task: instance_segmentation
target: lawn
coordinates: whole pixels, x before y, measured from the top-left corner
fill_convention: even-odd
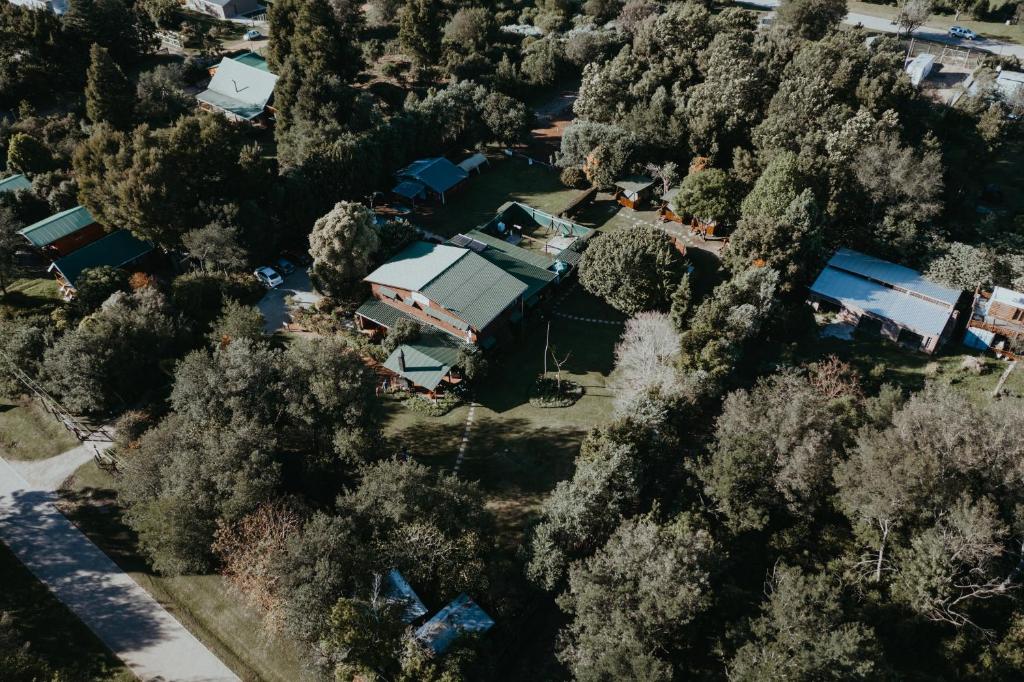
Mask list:
[[[259,614],[244,605],[219,575],[160,576],[152,572],[139,554],[135,536],[122,520],[121,511],[113,501],[112,476],[98,468],[94,462],[88,462],[81,467],[62,492],[64,503],[61,508],[83,532],[225,663],[243,679],[273,682],[290,682],[305,679],[297,648],[292,642],[266,635]]]
[[[79,442],[54,417],[32,400],[16,401],[0,400],[0,452],[5,458],[13,460],[36,460],[49,458],[77,446]]]
[[[980,355],[951,340],[938,354],[929,356],[923,353],[911,351],[884,339],[856,337],[850,341],[828,338],[804,342],[796,352],[798,362],[813,362],[833,354],[857,368],[870,381],[893,383],[914,391],[919,390],[930,382],[953,386],[972,400],[982,405],[987,404],[1007,363],[989,355]],[[1002,391],[1003,396],[1024,396],[1024,374],[1018,366],[1011,375]],[[964,360],[970,357],[980,357],[985,365],[979,375],[963,367]]]
[[[509,201],[519,201],[549,213],[558,213],[579,194],[579,190],[567,189],[561,184],[557,170],[538,164],[530,165],[522,159],[511,159],[491,155],[489,166],[484,166],[481,173],[471,175],[464,190],[449,196],[445,206],[427,207],[416,213],[413,221],[425,228],[442,236],[447,237],[473,229],[493,218],[501,205]]]
[[[620,325],[579,322],[548,314],[546,321],[536,314],[528,323],[521,336],[498,347],[490,357],[492,371],[478,389],[474,419],[460,475],[480,482],[488,498],[488,506],[498,518],[503,544],[513,549],[524,541],[523,531],[535,518],[540,503],[557,482],[571,477],[573,462],[586,431],[608,420],[612,408],[607,379],[613,365],[613,350],[623,330]],[[420,461],[451,469],[455,462],[469,407],[463,406],[440,418],[421,417],[397,405],[389,409],[387,433],[391,439],[401,441]],[[586,393],[575,405],[565,408],[540,408],[529,404],[529,393],[535,378],[542,372],[545,335],[550,320],[550,343],[560,358],[571,355],[563,368],[563,377],[584,385]],[[584,317],[621,321],[624,316],[576,286],[557,307],[558,312]],[[548,362],[549,375],[554,376],[554,363]]]
[[[29,641],[31,651],[54,668],[64,672],[59,679],[78,680],[134,680],[135,678],[86,626],[54,597],[52,593],[21,564],[5,545],[0,542],[0,613],[11,614],[20,641]]]
[[[924,26],[944,30],[953,25],[963,26],[972,30],[983,37],[994,38],[1020,43],[1024,42],[1024,26],[1018,25],[1008,26],[1002,22],[981,21],[972,19],[968,14],[964,13],[954,21],[954,15],[932,14]],[[893,5],[884,5],[850,0],[847,4],[849,12],[890,19],[894,18],[899,13],[899,8]],[[970,41],[965,41],[960,45],[965,48],[970,47]]]
[[[0,296],[0,309],[7,309],[15,316],[23,312],[44,313],[61,302],[59,287],[53,277],[26,277],[15,280],[7,286],[7,293]]]

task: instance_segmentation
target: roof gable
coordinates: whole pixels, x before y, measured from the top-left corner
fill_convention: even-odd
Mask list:
[[[444,157],[438,157],[427,159],[418,160],[396,173],[399,178],[411,178],[421,183],[435,192],[442,193],[446,191],[468,177],[468,173]]]
[[[828,266],[862,277],[905,290],[951,306],[956,304],[963,292],[937,284],[926,279],[918,271],[845,248],[840,248],[828,262]]]
[[[0,180],[0,192],[16,191],[31,188],[31,183],[24,175],[16,174]]]
[[[363,281],[413,291],[420,291],[432,280],[440,275],[468,252],[464,249],[422,241],[417,241],[410,245],[365,277]]]
[[[50,267],[51,271],[56,269],[72,287],[83,271],[89,268],[104,266],[121,267],[134,261],[154,249],[150,243],[139,240],[126,230],[118,230],[54,262]]]
[[[22,229],[17,232],[23,236],[36,247],[43,247],[89,226],[96,222],[94,218],[86,208],[82,206],[77,207],[58,213]]]
[[[440,330],[426,326],[421,326],[418,338],[400,346],[385,360],[384,367],[411,382],[428,390],[433,390],[439,385],[444,377],[458,361],[459,352],[462,345],[455,338]]]
[[[477,254],[466,251],[462,257],[423,288],[423,295],[468,323],[477,330],[482,330],[516,300],[526,292],[528,287],[523,282]]]
[[[230,58],[225,58],[220,63],[206,90],[196,96],[199,100],[247,119],[254,118],[263,112],[272,95],[278,77],[267,71]]]

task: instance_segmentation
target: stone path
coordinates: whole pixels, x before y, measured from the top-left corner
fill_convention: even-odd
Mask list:
[[[239,682],[239,678],[57,510],[54,490],[65,479],[72,464],[92,455],[76,448],[50,460],[12,465],[0,458],[0,538],[26,567],[40,580],[73,612],[142,680],[186,682]]]
[[[471,402],[468,410],[463,436],[461,440],[457,457],[453,470],[457,475],[463,461],[466,450],[468,446],[470,432],[474,421],[476,404]]]

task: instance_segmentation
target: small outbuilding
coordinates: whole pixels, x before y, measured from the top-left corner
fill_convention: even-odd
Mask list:
[[[77,280],[83,271],[90,268],[109,266],[117,268],[127,268],[154,250],[152,244],[138,239],[126,230],[118,230],[53,262],[48,270],[54,272],[61,287],[62,292],[67,299],[74,295]]]
[[[444,204],[448,196],[462,187],[470,174],[444,157],[435,157],[416,161],[395,173],[398,183],[391,191],[399,197],[413,202],[434,199]]]
[[[489,165],[489,162],[486,156],[480,153],[475,153],[458,164],[458,167],[465,171],[469,174],[475,171],[479,174],[483,165]]]
[[[267,69],[265,61],[258,55],[250,53],[236,57],[225,57],[216,68],[207,89],[196,95],[202,109],[221,113],[232,121],[254,123],[265,123],[270,121],[274,112],[271,102],[278,77]]]
[[[262,9],[261,5],[255,0],[187,0],[186,5],[189,9],[221,19],[230,19]]]
[[[1024,294],[1002,287],[995,287],[991,293],[979,292],[975,297],[972,317],[965,332],[964,345],[980,350],[992,349],[998,355],[1015,359],[1021,356],[1020,349],[1024,341]]]
[[[810,288],[809,299],[816,309],[832,309],[838,311],[841,319],[854,325],[858,330],[879,335],[916,350],[932,353],[953,334],[959,314],[960,302],[964,292],[931,282],[912,269],[842,247],[832,257]]]
[[[24,175],[16,174],[0,180],[0,193],[8,192],[12,192],[29,189],[31,188],[31,183]]]
[[[458,638],[466,634],[484,634],[495,625],[495,621],[464,592],[445,607],[416,631],[415,636],[423,645],[431,649],[435,655],[444,654]]]
[[[614,182],[616,189],[615,197],[619,204],[634,210],[640,210],[651,197],[654,184],[654,180],[645,176],[631,176]]]
[[[78,206],[53,215],[43,220],[19,230],[18,234],[25,238],[31,245],[52,257],[63,257],[103,237],[107,233],[84,206]]]
[[[411,586],[397,569],[393,569],[384,577],[383,584],[385,597],[393,603],[399,604],[403,607],[402,620],[406,623],[412,623],[427,614],[427,608]]]
[[[908,75],[913,86],[919,87],[930,74],[934,66],[935,60],[935,55],[924,53],[918,55],[906,63],[905,70]]]
[[[679,223],[683,223],[683,217],[675,212],[672,203],[675,198],[679,193],[681,187],[677,186],[671,188],[661,197],[659,210],[659,214],[663,220]]]

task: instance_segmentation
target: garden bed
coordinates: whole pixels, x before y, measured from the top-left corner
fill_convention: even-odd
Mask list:
[[[439,417],[444,416],[463,403],[463,399],[454,393],[449,392],[434,400],[415,394],[409,395],[401,402],[407,409],[415,413],[431,417]]]
[[[549,377],[539,377],[531,389],[529,403],[535,407],[548,408],[561,408],[573,406],[584,394],[584,387],[573,381],[565,379],[559,381]]]

